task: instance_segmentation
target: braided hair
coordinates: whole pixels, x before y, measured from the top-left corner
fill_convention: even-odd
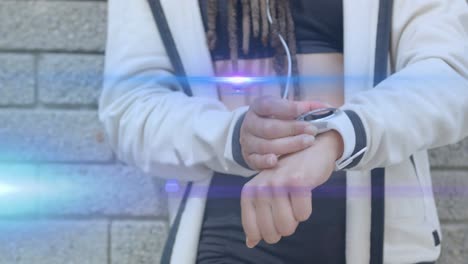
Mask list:
[[[228,10],[228,33],[230,57],[233,67],[234,72],[238,72],[238,49],[239,45],[238,40],[238,30],[237,25],[238,19],[237,6],[240,1],[242,8],[242,52],[248,55],[250,48],[250,39],[252,34],[255,39],[260,38],[264,47],[267,47],[269,43],[275,50],[274,64],[274,69],[277,75],[282,76],[286,75],[287,71],[287,60],[285,52],[278,36],[278,32],[284,37],[289,47],[292,58],[292,75],[297,77],[298,73],[296,42],[294,21],[292,16],[290,0],[270,0],[270,12],[273,23],[270,25],[267,14],[267,0],[227,0]],[[216,47],[217,40],[216,29],[216,22],[218,11],[218,0],[207,0],[207,30],[206,35],[209,48],[212,50]],[[299,90],[298,83],[294,81],[294,97],[297,99],[299,95]]]

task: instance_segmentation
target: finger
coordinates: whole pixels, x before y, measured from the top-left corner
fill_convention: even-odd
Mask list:
[[[252,248],[261,240],[261,235],[259,230],[257,226],[256,213],[254,205],[253,200],[255,196],[255,189],[250,186],[251,185],[245,184],[242,190],[241,197],[241,216],[243,229],[246,236],[246,243],[247,247]]]
[[[256,198],[254,201],[256,211],[256,215],[257,225],[260,231],[262,239],[269,244],[274,244],[278,242],[281,238],[281,236],[276,229],[273,218],[271,206],[271,202],[272,197],[270,187],[268,186],[266,187],[258,187],[256,194]]]
[[[272,212],[276,229],[280,235],[284,237],[292,235],[295,232],[299,222],[295,219],[293,211],[289,197],[289,193],[286,186],[279,186],[273,188],[273,195]]]
[[[285,99],[268,96],[263,96],[265,97],[260,97],[255,100],[251,106],[252,110],[259,116],[268,117],[274,116],[276,118],[286,120],[293,120],[297,118],[301,114],[301,110],[296,102],[290,101]]]
[[[331,107],[330,104],[322,102],[316,101],[297,101],[299,102],[294,102],[297,104],[299,115],[314,110],[322,108],[326,108]]]
[[[273,168],[277,165],[278,161],[278,156],[274,154],[265,154],[267,155],[253,153],[248,156],[247,161],[246,161],[249,166],[250,167],[255,170],[263,170]]]
[[[292,120],[283,120],[268,118],[256,117],[252,117],[251,124],[248,125],[250,133],[256,136],[267,139],[273,139],[286,137],[299,135],[304,134],[317,135],[317,128],[313,125],[308,122]]]
[[[312,192],[303,187],[294,187],[290,189],[290,199],[292,207],[294,217],[296,221],[301,222],[305,221],[309,218],[312,213]]]
[[[245,150],[246,153],[267,154],[271,154],[280,155],[292,153],[305,149],[313,145],[315,141],[315,137],[311,135],[300,135],[296,136],[269,140],[264,139],[259,137],[251,136],[246,139]]]

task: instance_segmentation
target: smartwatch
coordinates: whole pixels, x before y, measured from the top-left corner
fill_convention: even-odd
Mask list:
[[[301,115],[296,119],[299,121],[304,121],[313,124],[318,130],[318,134],[333,130],[337,131],[342,137],[344,147],[342,157],[337,160],[335,164],[335,170],[341,170],[350,164],[353,160],[364,152],[368,148],[366,147],[352,155],[356,144],[356,137],[354,127],[349,117],[343,110],[336,108],[320,108]]]

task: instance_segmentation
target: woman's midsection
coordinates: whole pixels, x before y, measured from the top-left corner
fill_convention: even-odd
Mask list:
[[[339,53],[320,53],[316,54],[301,54],[297,55],[299,73],[300,77],[300,100],[304,101],[306,100],[321,101],[329,104],[335,107],[341,106],[344,102],[343,61],[343,55]],[[268,82],[264,84],[254,85],[247,85],[242,87],[229,85],[219,85],[218,89],[221,101],[231,110],[235,109],[241,106],[248,105],[259,96],[269,95],[279,97],[281,96],[281,90],[280,85],[274,82]],[[238,65],[238,75],[245,76],[259,76],[263,77],[276,76],[273,67],[273,58],[261,59],[239,60]],[[231,60],[215,61],[215,71],[217,76],[233,76],[232,65]],[[294,94],[291,91],[290,95]]]

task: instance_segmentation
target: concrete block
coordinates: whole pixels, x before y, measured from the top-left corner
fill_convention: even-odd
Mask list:
[[[33,263],[44,264],[84,263],[89,264],[100,264],[107,263],[107,238],[108,224],[104,221],[0,221],[0,264],[29,264]]]
[[[106,3],[101,1],[0,1],[0,48],[8,50],[16,50],[20,49],[31,50],[89,51],[98,51],[102,52],[104,50],[106,35]]]
[[[461,167],[468,168],[468,138],[459,143],[435,149],[429,152],[431,164],[431,166],[436,167],[455,167],[453,168]]]
[[[436,263],[443,264],[461,264],[468,263],[468,224],[460,224],[456,225],[447,225],[442,228],[444,239],[442,246],[442,251],[440,260]]]
[[[0,120],[2,120],[2,125],[0,128],[0,161],[87,161],[110,161],[113,157],[112,151],[105,140],[104,132],[98,119],[96,111],[62,111],[24,110],[2,110],[0,113]]]
[[[34,87],[35,83],[34,56],[25,54],[19,54],[7,53],[5,54],[0,54],[0,106],[13,105],[29,105],[34,103],[35,99],[35,89]]]
[[[124,221],[120,222],[113,222],[111,229],[112,244],[111,251],[111,264],[126,264],[130,263],[135,264],[148,264],[159,263],[162,251],[167,234],[167,224],[163,222],[139,221]]]
[[[104,57],[100,55],[85,55],[63,54],[47,54],[40,56],[38,64],[38,78],[39,100],[43,103],[53,105],[90,105],[97,106],[98,98],[100,94],[102,82]]]
[[[468,220],[468,171],[433,171],[433,188],[435,195],[439,214],[441,219],[446,220]]]

